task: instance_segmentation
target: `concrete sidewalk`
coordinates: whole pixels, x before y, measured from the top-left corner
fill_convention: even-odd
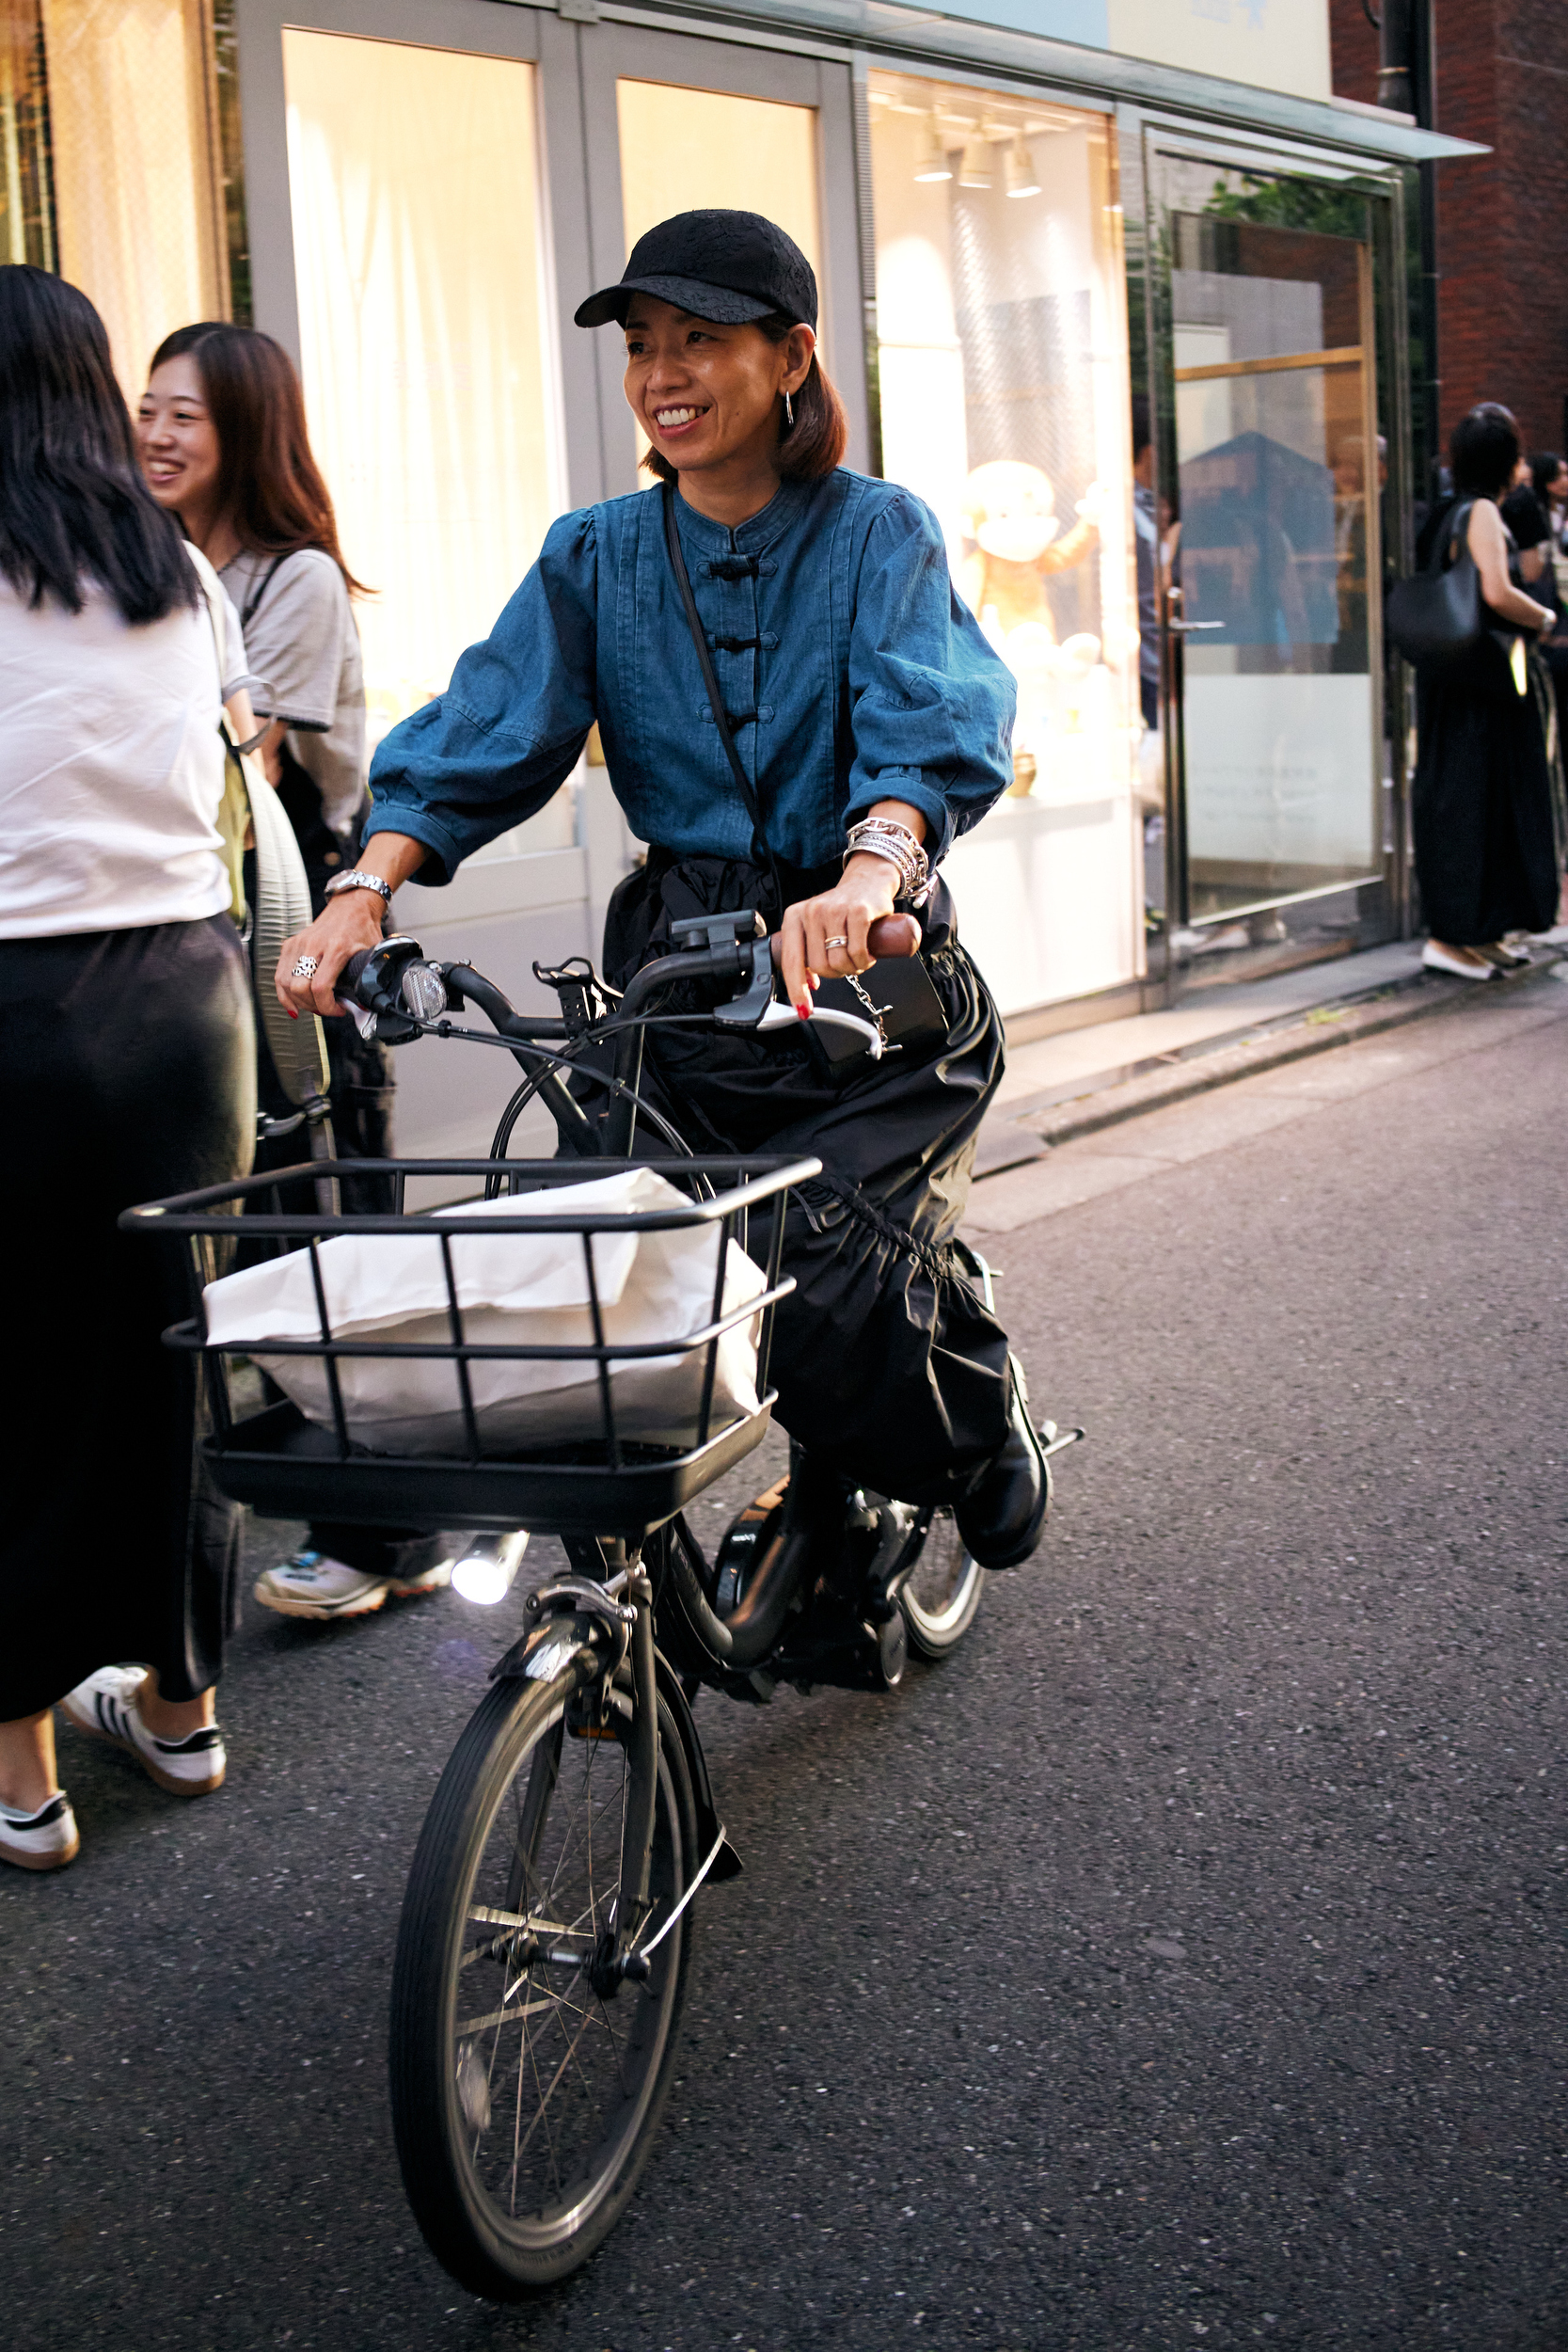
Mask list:
[[[1177,1007],[1075,1030],[1010,1048],[1002,1086],[980,1134],[975,1173],[984,1179],[1044,1155],[1053,1145],[1271,1067],[1529,982],[1563,960],[1567,930],[1532,943],[1532,965],[1481,987],[1423,970],[1421,940],[1404,941],[1230,987],[1207,988]]]

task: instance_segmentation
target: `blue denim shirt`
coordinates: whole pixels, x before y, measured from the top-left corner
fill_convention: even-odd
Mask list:
[[[907,490],[840,469],[819,483],[784,482],[766,509],[732,532],[676,503],[682,548],[722,695],[775,856],[800,868],[829,864],[841,853],[847,821],[894,797],[922,810],[933,862],[990,806],[1010,781],[1014,681],[953,589],[942,537],[932,513]],[[571,771],[596,719],[614,791],[636,835],[679,852],[749,856],[752,828],[718,736],[664,541],[660,492],[655,487],[563,516],[486,640],[462,654],[447,691],[404,720],[378,747],[370,776],[375,803],[366,833],[393,829],[426,845],[420,883],[444,882],[467,855],[539,810]]]

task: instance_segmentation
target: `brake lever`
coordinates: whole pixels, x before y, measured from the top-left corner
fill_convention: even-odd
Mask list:
[[[872,1059],[880,1059],[884,1050],[884,1041],[880,1029],[870,1021],[832,1009],[814,1007],[806,1017],[810,1021],[841,1027],[855,1033],[864,1041],[865,1049]],[[793,1007],[774,1002],[768,1005],[755,1025],[759,1028],[775,1028],[798,1024],[802,1017]]]

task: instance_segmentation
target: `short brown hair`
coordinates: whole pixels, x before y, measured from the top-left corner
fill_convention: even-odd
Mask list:
[[[782,478],[811,481],[823,479],[842,463],[848,437],[847,421],[842,399],[814,353],[806,379],[792,397],[795,422],[782,431],[779,443],[779,465]],[[782,343],[798,323],[782,313],[771,313],[755,322],[772,344]],[[641,461],[644,467],[661,480],[674,481],[678,469],[652,447]]]
[[[166,336],[152,357],[150,373],[173,358],[188,356],[195,359],[220,449],[219,510],[227,514],[243,548],[256,554],[283,555],[313,548],[335,561],[351,594],[370,594],[350,573],[341,549],[332,501],[309,447],[302,389],[292,360],[279,343],[261,331],[226,323],[202,321]]]

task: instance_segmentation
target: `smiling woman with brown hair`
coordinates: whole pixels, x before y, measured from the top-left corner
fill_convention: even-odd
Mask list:
[[[814,1152],[826,1172],[796,1195],[784,1247],[798,1289],[778,1311],[771,1363],[781,1420],[822,1470],[922,1502],[951,1503],[968,1550],[985,1567],[1016,1565],[1034,1550],[1046,1505],[1046,1470],[1008,1343],[955,1251],[979,1123],[1002,1073],[1003,1028],[934,871],[955,834],[976,823],[1011,780],[1012,678],[953,589],[941,526],[911,492],[843,468],[844,413],[816,357],[817,288],[809,263],[777,226],[754,214],[705,210],[669,219],[639,240],[623,278],[580,305],[578,325],[624,329],[626,395],[660,485],[562,517],[485,644],[462,657],[448,692],[407,719],[380,747],[362,867],[317,924],[285,947],[277,983],[285,1003],[326,1009],[347,954],[376,940],[385,892],[409,878],[442,884],[464,857],[536,810],[571,772],[596,721],[615,793],[649,855],[614,893],[607,919],[604,965],[614,986],[669,947],[675,920],[749,907],[781,934],[783,980],[799,1010],[818,983],[868,971],[870,926],[900,903],[919,910],[931,1009],[923,1038],[879,1061],[824,1069],[806,1028],[780,1041],[675,1027],[648,1034],[644,1085],[709,1152]]]

